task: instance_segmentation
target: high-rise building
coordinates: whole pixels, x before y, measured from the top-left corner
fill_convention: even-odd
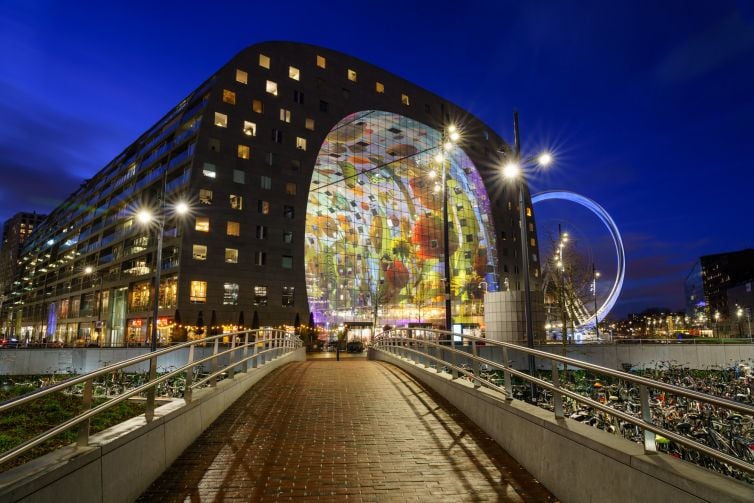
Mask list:
[[[754,249],[745,249],[738,251],[704,256],[700,257],[700,262],[702,273],[706,303],[708,307],[708,316],[713,317],[718,313],[720,317],[727,318],[729,313],[727,291],[731,287],[754,278]]]
[[[98,339],[109,344],[142,343],[148,338],[153,303],[157,231],[140,223],[136,215],[144,207],[161,216],[164,231],[157,325],[162,341],[181,335],[180,325],[196,335],[208,326],[267,325],[293,324],[297,316],[304,324],[311,314],[321,326],[421,323],[444,325],[445,281],[450,280],[453,323],[468,327],[483,323],[482,299],[485,292],[520,288],[519,267],[521,263],[517,195],[500,177],[500,168],[511,149],[487,125],[449,101],[379,68],[336,51],[299,43],[269,42],[244,49],[61,204],[24,247],[18,286],[11,294],[17,328],[37,338],[45,336],[68,342]],[[530,198],[526,193],[529,260],[534,281],[539,277],[538,249]],[[175,215],[174,205],[189,200],[191,215]],[[457,144],[444,147],[458,133]],[[449,236],[446,256],[444,226]]]

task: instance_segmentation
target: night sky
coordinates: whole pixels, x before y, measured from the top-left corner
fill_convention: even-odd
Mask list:
[[[512,139],[512,109],[520,112],[523,149],[532,153],[547,146],[558,158],[551,170],[530,180],[533,191],[567,188],[596,200],[610,213],[623,233],[627,254],[627,281],[615,313],[619,316],[654,306],[683,307],[683,280],[697,256],[754,246],[754,1],[627,1],[363,2],[246,2],[221,6],[222,2],[100,2],[0,1],[0,221],[19,211],[49,211],[139,136],[185,96],[246,46],[266,40],[295,40],[343,51],[411,80],[471,111],[507,139]],[[608,275],[614,260],[604,232],[587,213],[568,203],[543,203],[536,208],[541,242],[546,243],[561,222]]]

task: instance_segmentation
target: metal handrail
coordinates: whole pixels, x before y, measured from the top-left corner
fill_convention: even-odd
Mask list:
[[[252,361],[252,368],[270,361],[274,358],[302,347],[302,341],[292,333],[277,329],[257,329],[216,335],[179,344],[115,363],[90,372],[0,403],[0,413],[22,405],[50,394],[63,391],[84,382],[83,405],[83,412],[24,442],[7,451],[0,454],[0,464],[7,462],[38,445],[79,424],[78,445],[83,446],[88,445],[90,418],[134,396],[147,392],[145,417],[150,423],[154,416],[156,386],[186,371],[186,380],[184,386],[184,399],[188,404],[192,399],[192,390],[209,381],[211,386],[215,386],[217,376],[229,371],[233,372],[236,367],[243,365],[243,372],[248,371],[248,362]],[[94,379],[98,378],[149,360],[149,376],[146,383],[121,393],[92,408],[91,404]],[[157,377],[157,358],[174,352],[184,348],[189,348],[188,360],[187,364]],[[208,362],[212,362],[213,368],[211,373],[200,381],[192,382],[193,368]],[[206,346],[208,342],[213,343],[212,355],[194,360],[194,349],[198,346]],[[230,348],[219,352],[219,341],[225,337],[231,337]],[[219,357],[229,355],[229,364],[219,369],[215,368]],[[234,360],[233,356],[234,352],[242,352],[241,358]],[[236,341],[241,335],[245,341],[237,346]],[[259,344],[263,344],[263,350],[258,351]],[[247,357],[249,348],[253,351]]]
[[[555,418],[564,419],[562,395],[644,429],[644,452],[656,453],[655,435],[658,434],[677,443],[698,451],[750,473],[754,473],[754,465],[652,423],[648,389],[653,388],[708,403],[754,417],[754,407],[729,400],[585,362],[514,344],[441,330],[422,328],[397,328],[375,336],[374,349],[397,355],[420,355],[422,359],[429,360],[442,364],[451,370],[451,379],[463,375],[470,379],[475,387],[483,386],[503,393],[508,401],[513,399],[511,376],[520,378],[552,392]],[[587,370],[631,382],[639,386],[642,418],[638,418],[560,386],[558,363]],[[509,349],[551,361],[552,383],[543,380],[512,368],[508,356]],[[482,342],[486,346],[500,347],[503,351],[503,364],[477,356],[478,342]],[[505,384],[500,386],[480,377],[480,364],[503,371]],[[456,349],[452,337],[460,337],[471,342],[471,353]],[[429,347],[438,348],[453,355],[453,361],[429,354]],[[474,367],[470,372],[457,364],[459,357],[472,363]],[[416,343],[424,345],[426,352],[410,347]],[[436,341],[430,340],[427,334],[435,336]],[[415,333],[425,337],[413,337]],[[409,336],[400,336],[405,332]]]

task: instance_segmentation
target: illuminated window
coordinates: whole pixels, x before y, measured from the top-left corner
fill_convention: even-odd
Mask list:
[[[206,260],[207,256],[207,246],[205,245],[193,244],[192,249],[192,258],[195,260]]]
[[[288,307],[293,306],[295,302],[295,288],[288,286],[283,286],[282,295],[282,307]]]
[[[213,191],[208,189],[200,189],[199,192],[199,203],[205,205],[210,205],[212,204],[213,196]]]
[[[261,176],[260,181],[261,188],[267,190],[271,189],[271,177],[267,176]]]
[[[300,80],[300,73],[299,69],[292,66],[289,66],[289,78],[290,78],[297,81]]]
[[[275,96],[277,96],[278,92],[278,88],[277,84],[273,81],[267,80],[266,83],[266,92]]]
[[[237,82],[244,84],[248,84],[248,73],[239,69],[236,69],[236,74],[235,78]]]
[[[353,82],[357,82],[357,74],[355,70],[349,69],[347,71],[348,80],[349,80]]]
[[[227,224],[226,233],[228,236],[232,236],[236,237],[240,236],[240,222],[228,221]]]
[[[242,210],[243,208],[243,197],[239,195],[235,195],[231,194],[230,196],[229,194],[229,200],[231,208],[237,210]]]
[[[410,105],[409,95],[403,94],[401,96],[401,101],[403,105],[408,106]]]
[[[293,241],[293,232],[291,231],[284,231],[283,234],[283,242],[286,244],[291,244]]]
[[[206,303],[207,297],[207,281],[190,281],[190,303]]]
[[[210,228],[210,223],[208,217],[196,217],[195,222],[195,230],[201,232],[209,232]]]
[[[256,228],[256,235],[257,239],[266,239],[267,237],[267,227],[262,225],[257,225]]]
[[[239,158],[244,159],[249,159],[250,157],[250,147],[245,145],[241,145],[239,144],[237,148],[237,154]]]
[[[225,248],[225,263],[238,263],[238,250],[236,249],[229,248]]]
[[[288,255],[283,255],[282,257],[281,264],[282,268],[287,269],[292,269],[293,263],[293,257]]]
[[[233,180],[235,183],[244,184],[245,182],[245,172],[243,171],[234,169],[233,172]]]
[[[247,121],[243,121],[243,133],[248,136],[256,136],[256,124],[252,122]]]
[[[302,150],[306,150],[307,146],[307,142],[305,138],[300,137],[296,137],[296,148]]]
[[[213,164],[204,162],[203,166],[202,173],[205,177],[212,178],[216,178],[216,166]]]
[[[236,94],[230,90],[224,89],[223,92],[223,102],[228,103],[234,105],[236,104]]]
[[[227,119],[228,121],[227,115],[217,112],[215,112],[214,117],[214,122],[215,126],[222,127],[224,128],[227,127]]]
[[[252,111],[256,113],[263,113],[264,109],[264,106],[262,100],[258,100],[254,99],[256,100],[252,100]]]
[[[271,61],[269,57],[263,54],[259,54],[259,66],[268,69],[270,68],[270,63]]]
[[[531,247],[535,247],[536,245],[536,239],[534,238],[530,238],[530,245]]]
[[[236,283],[224,283],[223,305],[238,305],[239,285]]]
[[[255,252],[254,264],[258,266],[262,266],[266,264],[266,253],[261,251],[256,251],[258,252]]]
[[[310,118],[306,118],[305,123],[305,128],[313,131],[315,128],[315,123],[314,119]]]
[[[375,84],[375,88],[376,92],[381,94],[384,93],[384,84],[383,84],[380,82],[376,82]]]
[[[531,217],[532,216],[532,212],[531,207],[527,207],[526,210],[526,215],[527,217]]]
[[[316,65],[320,68],[326,68],[326,58],[322,57],[324,56],[317,55],[316,58]]]
[[[297,189],[297,184],[293,182],[287,182],[285,188],[287,196],[288,195],[296,195]]]
[[[265,215],[269,214],[270,208],[269,202],[264,200],[259,200],[258,203],[258,213]]]
[[[267,305],[268,300],[267,293],[267,286],[254,285],[254,305]]]
[[[291,122],[291,111],[283,108],[281,108],[280,111],[280,120],[284,122],[289,123]]]

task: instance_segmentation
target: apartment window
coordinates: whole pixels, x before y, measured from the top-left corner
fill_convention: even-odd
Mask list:
[[[208,142],[209,150],[215,152],[219,152],[220,150],[220,140],[215,138],[210,138]]]
[[[273,81],[267,80],[266,83],[266,92],[275,96],[277,96],[278,92],[278,88],[277,83]]]
[[[263,54],[259,54],[259,66],[268,69],[270,68],[270,63],[271,61],[269,57]]]
[[[245,172],[241,170],[238,170],[234,169],[233,172],[233,180],[235,183],[244,184],[245,182]]]
[[[190,281],[190,303],[206,303],[207,297],[207,281]]]
[[[238,158],[248,160],[250,157],[250,147],[248,146],[239,144],[237,147],[237,152]]]
[[[348,80],[353,82],[357,82],[357,73],[355,70],[349,69],[347,71]]]
[[[267,287],[263,286],[255,285],[254,288],[254,305],[267,305],[268,298],[267,293]]]
[[[271,135],[272,141],[278,143],[282,143],[283,139],[283,135],[281,130],[272,128]]]
[[[284,122],[289,123],[291,122],[291,111],[287,109],[281,108],[280,111],[280,120]]]
[[[326,58],[322,56],[318,55],[316,57],[316,63],[317,67],[324,69],[326,68]]]
[[[223,102],[228,103],[234,105],[236,104],[236,94],[230,90],[224,89],[223,92]]]
[[[205,245],[193,244],[192,249],[192,258],[195,260],[206,260],[207,256],[207,246]]]
[[[327,112],[328,110],[329,105],[328,102],[321,100],[320,101],[320,105],[319,107],[321,112]]]
[[[274,153],[270,152],[266,154],[265,159],[266,164],[271,167],[275,166],[277,157]]]
[[[239,285],[236,283],[224,283],[223,305],[237,305],[238,303]]]
[[[195,230],[201,232],[209,232],[210,228],[210,223],[208,217],[196,217],[195,222]]]
[[[307,146],[307,140],[304,138],[300,137],[296,137],[296,148],[302,150],[306,150]]]
[[[287,195],[296,195],[297,189],[297,184],[293,182],[287,182],[286,185],[285,190]]]
[[[293,101],[296,103],[300,104],[304,104],[304,93],[300,91],[296,90],[294,90],[293,95]]]
[[[258,213],[265,215],[269,214],[270,208],[269,202],[264,200],[259,200],[258,203]]]
[[[236,74],[235,78],[237,82],[244,84],[248,84],[248,73],[239,69],[236,69]]]
[[[381,94],[384,93],[384,84],[380,82],[376,82],[375,85],[375,90],[376,92]]]
[[[248,136],[256,136],[256,124],[248,121],[244,121],[243,124],[243,133]]]
[[[293,219],[294,217],[294,210],[293,206],[290,206],[286,205],[283,210],[283,214],[284,218],[289,219]]]
[[[298,81],[300,80],[300,72],[298,68],[291,66],[289,66],[289,78]]]
[[[286,244],[291,244],[293,241],[293,232],[291,231],[283,231],[283,242]]]
[[[260,181],[261,188],[267,190],[271,189],[271,177],[267,176],[261,176]]]
[[[264,109],[264,106],[262,101],[260,100],[256,100],[256,99],[252,101],[252,111],[256,113],[263,113]]]
[[[237,249],[229,248],[225,248],[225,263],[238,263],[238,251]]]
[[[306,118],[305,123],[305,128],[308,130],[312,130],[312,132],[315,128],[315,123],[314,119],[310,118]]]
[[[293,306],[295,301],[295,297],[294,293],[295,291],[295,287],[283,286],[282,297],[282,307],[288,307]]]
[[[291,160],[291,169],[295,171],[299,169],[300,169],[301,165],[300,160],[296,159],[292,159],[294,160]]]
[[[230,196],[229,194],[229,200],[231,208],[231,209],[238,210],[242,210],[243,208],[243,197],[239,195],[235,195],[231,194]]]
[[[266,263],[266,253],[261,251],[256,251],[258,252],[255,252],[254,264],[258,266],[264,266]]]
[[[238,222],[232,221],[228,221],[227,224],[226,231],[226,235],[231,236],[237,237],[240,236],[240,223]]]
[[[203,165],[202,174],[206,177],[214,179],[216,178],[216,167],[214,164],[208,163],[205,162]]]
[[[210,205],[212,204],[213,196],[213,191],[208,189],[200,189],[199,192],[199,203],[205,205]]]
[[[401,96],[401,101],[403,105],[408,106],[410,105],[409,95],[403,94]]]
[[[256,235],[257,239],[266,239],[267,237],[268,231],[266,226],[261,225],[257,225],[256,228]]]
[[[218,113],[220,112],[215,112],[214,117],[214,125],[219,127],[223,127],[223,128],[227,127],[227,123],[228,119],[226,114]]]
[[[293,263],[293,257],[288,255],[283,255],[282,258],[281,264],[282,268],[287,269],[292,269]]]

